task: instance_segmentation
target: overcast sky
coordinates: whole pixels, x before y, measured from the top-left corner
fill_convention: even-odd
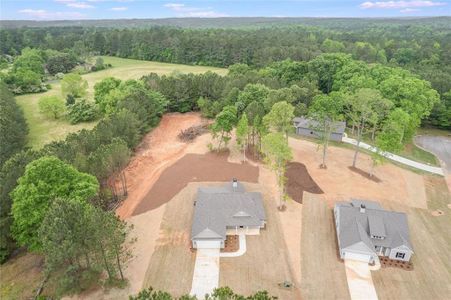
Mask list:
[[[279,17],[379,17],[408,16],[451,16],[451,0],[411,1],[388,1],[384,0],[368,1],[340,0],[333,1],[327,0],[283,0],[279,1],[269,0],[250,0],[246,1],[230,0],[221,1],[205,0],[178,1],[142,0],[0,0],[1,19],[5,20],[16,19],[42,20],[81,19],[148,18],[189,17],[229,17],[252,16]]]

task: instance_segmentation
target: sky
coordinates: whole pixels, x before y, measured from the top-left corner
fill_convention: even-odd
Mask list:
[[[436,0],[396,1],[378,0],[370,1],[362,0],[358,1],[352,0],[266,0],[225,0],[221,1],[207,0],[166,1],[158,0],[0,0],[0,20],[53,20],[145,18],[199,17],[206,17],[210,18],[217,17],[389,17],[430,16],[451,16],[451,0]]]

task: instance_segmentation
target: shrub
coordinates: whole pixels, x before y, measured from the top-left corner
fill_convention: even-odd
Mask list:
[[[73,104],[69,104],[68,107],[68,117],[71,123],[72,124],[76,124],[81,122],[85,122],[92,121],[96,119],[98,115],[98,111],[96,105],[93,103],[88,102],[84,99],[83,99]]]

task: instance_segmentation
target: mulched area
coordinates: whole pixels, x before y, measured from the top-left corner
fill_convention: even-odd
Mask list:
[[[391,267],[398,268],[410,271],[413,270],[413,265],[411,262],[407,262],[389,259],[388,257],[379,256],[380,264],[381,262],[381,267],[384,268]]]
[[[313,179],[309,174],[307,169],[305,165],[301,163],[297,162],[289,162],[285,174],[287,179],[286,188],[287,194],[295,201],[302,204],[303,194],[304,191],[315,194],[323,194],[322,190]]]
[[[241,181],[258,183],[259,168],[246,163],[240,164],[227,162],[228,152],[222,153],[192,154],[186,155],[164,171],[148,193],[134,210],[133,215],[137,215],[156,208],[169,201],[190,182],[212,182],[231,181],[234,177]]]
[[[234,252],[238,251],[239,247],[239,236],[237,235],[227,235],[226,238],[225,242],[225,246],[222,250],[221,248],[221,252]]]
[[[377,183],[383,182],[376,176],[369,176],[371,175],[367,172],[361,169],[355,167],[349,166],[348,169],[364,177]]]

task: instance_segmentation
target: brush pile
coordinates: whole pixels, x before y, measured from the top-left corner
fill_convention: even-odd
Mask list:
[[[193,126],[181,131],[178,135],[178,139],[183,142],[191,142],[198,136],[203,134],[204,133],[208,132],[208,126],[207,124],[203,124],[201,125]]]

